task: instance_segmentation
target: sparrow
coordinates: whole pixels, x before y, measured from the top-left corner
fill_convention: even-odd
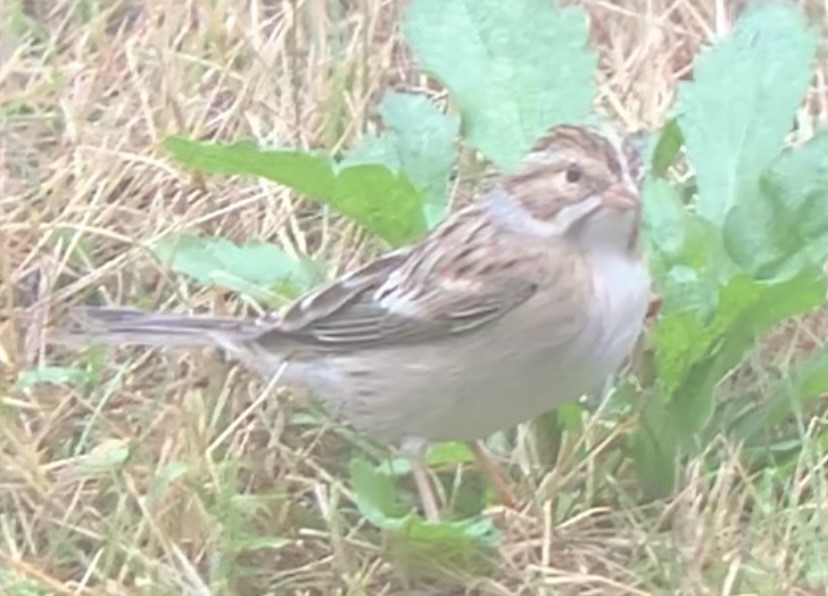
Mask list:
[[[62,335],[61,341],[159,346],[216,346],[267,378],[281,373],[280,383],[306,386],[324,402],[330,414],[372,437],[395,445],[408,457],[426,519],[439,519],[439,509],[424,461],[427,445],[439,441],[467,441],[504,501],[512,499],[502,478],[495,474],[480,440],[598,389],[631,352],[642,330],[650,299],[650,278],[638,246],[641,206],[639,186],[641,163],[633,144],[607,125],[558,125],[547,131],[514,170],[498,178],[476,201],[454,212],[413,245],[388,253],[298,298],[283,310],[255,320],[149,313],[127,308],[85,308],[75,314],[79,324]]]

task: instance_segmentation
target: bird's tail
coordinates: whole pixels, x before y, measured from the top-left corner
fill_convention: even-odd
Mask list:
[[[184,347],[217,346],[226,348],[244,343],[267,331],[257,321],[146,312],[128,308],[110,308],[86,307],[72,311],[73,326],[58,330],[51,339],[55,343],[73,345],[94,343],[98,342],[117,345],[178,346]]]

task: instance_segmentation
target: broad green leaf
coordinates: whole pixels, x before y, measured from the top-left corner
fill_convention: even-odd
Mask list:
[[[747,270],[758,277],[789,277],[807,266],[821,265],[828,257],[828,133],[822,132],[800,148],[786,151],[762,178],[761,191],[756,197],[738,203],[727,216],[723,230],[725,243],[731,256]]]
[[[221,144],[198,141],[178,136],[171,136],[164,140],[164,148],[181,164],[202,171],[221,174],[238,174],[258,176],[273,180],[313,197],[321,197],[331,195],[334,188],[336,176],[333,161],[326,155],[306,153],[298,150],[281,149],[263,149],[251,140],[243,140],[227,144]]]
[[[375,470],[379,473],[390,476],[394,476],[398,477],[407,475],[411,473],[412,468],[410,460],[402,455],[385,459],[376,466]]]
[[[692,443],[695,436],[705,430],[712,420],[716,386],[726,374],[744,358],[761,334],[787,317],[808,311],[824,301],[825,282],[818,269],[810,269],[791,279],[773,282],[755,280],[744,274],[738,274],[719,289],[718,309],[714,318],[710,320],[691,310],[671,312],[660,317],[652,334],[651,341],[656,353],[658,380],[650,395],[642,399],[644,406],[641,423],[628,439],[627,446],[645,492],[651,497],[664,496],[672,490],[676,464]],[[815,388],[821,386],[822,376],[812,373]]]
[[[816,41],[815,33],[808,29],[802,12],[792,3],[762,3],[748,9],[738,21],[730,35],[712,48],[700,53],[694,61],[694,80],[680,85],[678,93],[678,118],[689,159],[696,173],[698,186],[698,207],[700,214],[720,226],[730,207],[741,198],[748,200],[756,195],[760,173],[768,166],[781,149],[784,136],[791,127],[796,110],[809,84]]]
[[[808,312],[823,302],[826,290],[824,279],[818,270],[810,270],[788,280],[770,284],[753,281],[738,289],[732,289],[740,283],[737,278],[734,283],[723,290],[723,304],[726,308],[730,302],[729,292],[746,292],[741,296],[734,297],[734,302],[742,302],[750,291],[753,295],[749,307],[743,309],[721,333],[703,358],[697,360],[677,390],[673,399],[674,411],[677,420],[684,421],[682,429],[694,432],[701,429],[709,420],[713,408],[712,392],[718,382],[743,359],[759,338],[774,325],[791,316]]]
[[[379,137],[366,136],[360,146],[346,158],[345,163],[381,163],[396,171],[401,171],[422,194],[424,216],[428,226],[433,228],[446,214],[449,176],[455,157],[454,141],[459,132],[459,121],[457,117],[444,114],[425,96],[393,92],[388,92],[382,102],[379,110],[387,130]]]
[[[459,134],[460,122],[458,117],[443,114],[427,97],[390,92],[379,107],[384,122],[394,135],[400,158],[402,171],[423,194],[423,210],[427,226],[432,227],[444,218],[448,204],[448,181],[455,158],[455,140]]]
[[[465,139],[505,171],[516,165],[539,136],[552,125],[582,120],[589,112],[595,92],[592,79],[596,64],[595,54],[587,50],[587,21],[585,13],[578,7],[558,8],[548,0],[413,0],[407,12],[403,27],[404,34],[419,62],[448,88],[462,115]]]
[[[648,259],[657,290],[662,299],[662,312],[666,314],[681,311],[691,311],[704,318],[713,317],[718,309],[718,287],[730,278],[735,271],[723,249],[719,231],[708,222],[684,206],[675,189],[664,180],[649,179],[644,183],[643,198],[642,235],[646,246]]]
[[[648,253],[664,260],[663,267],[670,267],[676,262],[680,263],[682,254],[689,228],[688,213],[675,189],[663,180],[651,179],[645,179],[642,191],[643,198],[642,227],[642,236]]]
[[[453,464],[468,463],[474,461],[474,456],[469,447],[466,443],[460,442],[447,441],[435,443],[430,445],[426,455],[426,462],[428,466],[439,466]]]
[[[469,568],[487,560],[489,547],[493,544],[495,530],[489,519],[475,518],[459,521],[427,522],[410,513],[397,501],[392,477],[377,469],[365,460],[357,458],[351,461],[350,468],[351,483],[359,512],[374,525],[386,531],[396,557],[409,563],[415,562],[421,572],[431,563],[437,562],[442,565]]]
[[[656,360],[658,364],[660,385],[666,394],[671,395],[692,376],[698,381],[696,368],[708,366],[712,361],[718,362],[725,348],[751,341],[774,324],[789,316],[804,312],[819,304],[824,294],[824,284],[814,271],[808,271],[793,279],[781,282],[766,282],[753,280],[745,274],[738,274],[719,290],[718,307],[715,317],[709,320],[692,311],[683,311],[670,313],[660,318],[652,333],[652,341],[657,351]],[[731,366],[736,364],[742,352],[738,357],[729,352],[724,360]]]
[[[339,166],[328,157],[294,150],[262,149],[247,140],[225,145],[201,142],[179,137],[170,137],[165,140],[165,147],[175,159],[186,166],[213,173],[255,175],[278,182],[323,202],[394,245],[404,244],[420,237],[426,229],[422,206],[421,194],[405,176],[383,165],[374,163]]]
[[[387,529],[398,528],[409,513],[397,500],[395,488],[391,477],[376,470],[374,466],[363,459],[355,458],[350,463],[350,476],[357,506],[361,514],[377,527]]]
[[[786,281],[769,282],[754,280],[741,273],[720,289],[719,310],[711,322],[702,321],[691,312],[674,313],[660,319],[653,333],[653,343],[656,347],[660,390],[670,401],[671,418],[678,436],[689,437],[703,428],[709,420],[713,405],[713,389],[725,374],[742,360],[758,338],[772,326],[791,316],[809,311],[823,302],[825,294],[825,281],[818,269],[810,269]]]
[[[240,245],[219,237],[202,237],[190,234],[172,234],[164,237],[151,248],[158,259],[178,273],[188,275],[201,284],[218,284],[249,295],[269,303],[278,302],[280,297],[292,298],[320,282],[323,278],[321,268],[310,260],[288,256],[276,245],[255,241]],[[267,288],[274,290],[275,294],[269,292]]]
[[[338,172],[335,197],[329,203],[343,214],[362,224],[365,228],[395,246],[411,242],[420,238],[427,230],[420,194],[405,176],[394,173],[385,166],[367,164],[341,168]]]

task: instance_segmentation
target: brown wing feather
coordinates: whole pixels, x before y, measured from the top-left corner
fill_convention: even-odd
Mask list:
[[[285,313],[277,328],[260,336],[258,342],[266,346],[281,346],[287,341],[313,347],[333,349],[368,349],[387,345],[430,341],[475,330],[496,320],[532,296],[536,289],[535,283],[516,275],[508,251],[497,250],[497,236],[474,206],[457,213],[436,229],[424,241],[407,251],[400,251],[373,262],[293,304]]]

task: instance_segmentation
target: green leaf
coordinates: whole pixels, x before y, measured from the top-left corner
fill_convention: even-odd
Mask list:
[[[426,454],[426,464],[429,466],[441,466],[455,464],[468,463],[474,461],[474,456],[467,444],[462,442],[457,442],[447,441],[430,444]]]
[[[408,179],[380,165],[358,165],[338,170],[336,191],[333,199],[327,201],[340,212],[356,221],[394,246],[411,242],[423,236],[427,229],[422,208],[420,193],[416,190]]]
[[[430,522],[421,519],[406,510],[397,500],[392,477],[380,471],[363,459],[355,458],[350,464],[351,483],[359,512],[374,525],[386,531],[396,557],[401,561],[418,564],[418,571],[426,571],[426,567],[436,562],[442,567],[458,567],[467,569],[488,560],[489,549],[492,545],[495,534],[494,527],[489,519],[473,518],[467,520]]]
[[[655,284],[662,299],[662,312],[666,314],[679,311],[691,311],[703,318],[713,317],[718,309],[718,293],[720,285],[730,279],[736,270],[727,257],[720,239],[720,232],[700,216],[686,209],[674,188],[665,181],[658,179],[647,179],[643,188],[642,234],[646,248],[651,271],[655,279]]]
[[[398,528],[408,512],[397,500],[395,487],[390,476],[378,472],[373,465],[361,458],[354,458],[350,463],[350,475],[357,506],[361,514],[373,524],[379,528],[390,529]]]
[[[650,179],[645,186],[643,234],[647,245],[653,272],[663,298],[662,313],[649,337],[656,353],[660,392],[664,399],[671,399],[680,389],[701,395],[709,392],[725,370],[737,363],[756,336],[783,318],[804,312],[820,302],[823,284],[816,268],[810,268],[787,280],[765,281],[755,280],[733,267],[718,240],[718,232],[711,224],[684,208],[674,190],[664,181]],[[709,412],[709,403],[692,406],[703,421]],[[695,429],[700,425],[687,424]]]
[[[448,205],[448,181],[455,158],[454,142],[459,133],[460,123],[458,116],[445,115],[425,97],[399,93],[388,93],[379,108],[384,122],[394,136],[403,172],[422,194],[424,216],[428,226],[432,227],[444,218]]]
[[[625,450],[634,463],[634,468],[645,497],[649,499],[663,498],[669,495],[675,484],[680,445],[672,428],[677,421],[669,419],[668,404],[648,392],[641,396],[641,402],[645,404],[638,425],[625,441]]]
[[[747,200],[757,194],[759,176],[780,151],[784,136],[791,127],[796,110],[809,84],[816,43],[816,33],[808,30],[802,12],[792,3],[764,3],[748,9],[728,37],[714,47],[699,54],[694,62],[694,80],[680,85],[678,92],[679,122],[690,161],[696,173],[698,186],[698,207],[700,214],[720,226],[730,208],[741,196]]]
[[[558,418],[563,431],[568,432],[578,432],[584,427],[584,408],[578,403],[564,403],[557,407]]]
[[[662,180],[649,179],[644,186],[643,234],[652,270],[663,299],[662,310],[648,339],[653,349],[657,375],[650,396],[646,399],[640,427],[628,438],[627,447],[644,490],[649,496],[664,496],[672,489],[677,463],[703,430],[710,426],[713,413],[715,387],[724,376],[743,359],[758,337],[773,325],[790,316],[805,312],[821,303],[825,293],[825,282],[818,267],[809,267],[786,279],[759,280],[741,271],[729,260],[719,229],[697,214],[685,208],[675,189]]]
[[[278,182],[313,197],[320,197],[330,195],[335,185],[336,179],[333,161],[326,155],[306,153],[298,150],[280,149],[262,149],[252,140],[243,140],[227,144],[221,144],[198,141],[178,136],[170,136],[164,140],[164,148],[181,164],[200,171],[222,174],[239,174],[259,176]]]
[[[321,268],[308,259],[290,257],[275,245],[257,241],[253,241],[240,245],[219,237],[202,237],[190,234],[170,234],[161,239],[151,248],[157,258],[176,272],[190,276],[201,284],[217,284],[248,295],[268,303],[278,302],[280,296],[292,298],[320,282],[323,278]],[[276,289],[275,295],[264,288]]]
[[[323,202],[395,246],[420,238],[426,229],[422,206],[421,194],[406,177],[384,165],[363,163],[339,166],[328,157],[294,150],[263,149],[248,140],[225,145],[198,141],[173,136],[165,140],[164,146],[176,160],[186,166],[211,173],[256,175],[278,182]]]
[[[414,0],[409,7],[403,26],[405,36],[419,62],[448,88],[463,117],[464,134],[468,142],[505,170],[515,166],[537,140],[551,125],[582,120],[589,112],[595,92],[592,80],[596,64],[595,54],[587,50],[587,21],[585,13],[577,7],[557,8],[547,0]]]
[[[657,141],[652,148],[651,152],[647,157],[647,161],[650,165],[650,174],[655,177],[664,178],[667,174],[668,170],[675,162],[683,144],[683,138],[681,130],[676,119],[671,119],[662,129],[659,134]]]
[[[494,545],[497,534],[491,519],[483,518],[475,518],[465,521],[430,523],[414,517],[408,517],[398,530],[389,534],[389,545],[397,565],[414,570],[419,576],[445,577],[445,573],[456,574],[458,571],[480,575],[490,574],[495,563]]]
[[[689,226],[688,219],[688,214],[675,189],[665,181],[647,178],[644,183],[642,190],[642,236],[648,252],[656,256],[667,259],[668,266],[680,258],[685,244]]]
[[[474,456],[467,444],[460,442],[438,442],[429,445],[426,455],[426,465],[430,467],[474,462]],[[410,460],[405,457],[395,457],[385,460],[376,467],[377,471],[383,474],[397,476],[408,474],[411,470]]]
[[[428,522],[411,513],[405,513],[405,509],[396,501],[392,477],[376,470],[371,464],[362,459],[353,459],[351,463],[351,482],[359,511],[370,522],[385,532],[396,563],[406,567],[414,567],[418,573],[427,574],[438,569],[453,568],[468,569],[478,567],[487,562],[496,531],[490,520],[483,518],[455,521]]]
[[[726,373],[740,362],[759,336],[772,326],[791,316],[807,312],[823,302],[826,288],[824,278],[818,269],[810,269],[788,280],[772,282],[754,280],[743,274],[737,275],[720,290],[719,309],[714,319],[708,323],[688,312],[676,313],[659,319],[653,334],[653,342],[656,347],[660,390],[669,398],[672,412],[670,416],[677,436],[688,438],[708,424],[712,412],[714,387]]]
[[[27,389],[40,384],[52,384],[59,385],[66,384],[73,385],[89,383],[92,379],[92,375],[89,370],[82,369],[71,367],[49,366],[45,366],[34,369],[23,370],[20,374],[15,385],[16,389],[21,390]]]
[[[828,258],[828,133],[823,131],[800,148],[786,151],[762,178],[761,191],[756,197],[738,203],[727,216],[723,231],[725,243],[732,258],[753,275],[764,278],[792,276],[804,267],[820,265]]]
[[[719,290],[716,316],[709,320],[692,311],[672,312],[660,318],[653,330],[651,340],[655,349],[659,380],[666,396],[681,392],[704,393],[706,384],[717,382],[720,376],[739,362],[756,337],[787,317],[808,311],[822,301],[825,291],[821,276],[809,271],[789,280],[778,282],[766,282],[754,280],[743,274],[737,275]]]
[[[788,317],[808,311],[823,302],[825,293],[825,280],[818,269],[810,269],[791,279],[771,282],[755,280],[744,274],[738,274],[718,289],[716,314],[712,319],[697,311],[687,310],[670,312],[660,316],[651,335],[651,342],[656,352],[658,380],[650,395],[642,399],[644,406],[641,423],[628,439],[627,446],[643,488],[649,497],[663,497],[672,490],[677,463],[696,437],[708,427],[713,419],[716,386],[727,373],[740,362],[762,334],[774,325]],[[826,377],[812,370],[815,390]],[[756,429],[756,424],[745,423],[747,428]]]
[[[459,132],[459,121],[458,117],[445,115],[425,96],[394,92],[388,92],[382,102],[379,110],[387,130],[379,137],[366,136],[358,147],[348,155],[344,163],[380,163],[395,171],[401,171],[422,194],[423,210],[426,223],[431,228],[444,218],[447,209],[448,181],[455,157],[454,141]]]
[[[750,301],[723,331],[715,343],[715,350],[709,350],[705,358],[697,361],[674,396],[678,420],[684,420],[686,429],[700,428],[709,421],[703,414],[706,405],[712,414],[712,400],[710,396],[716,384],[734,367],[741,362],[758,339],[773,326],[790,317],[808,312],[823,302],[826,290],[824,277],[818,269],[805,270],[794,278],[774,283],[765,283],[752,280],[739,289],[732,290],[733,286],[740,283],[737,278],[731,286],[724,289],[722,300],[725,310],[730,303],[729,292],[745,292],[733,301],[740,302],[751,295]],[[701,413],[698,425],[693,425],[694,413]]]

